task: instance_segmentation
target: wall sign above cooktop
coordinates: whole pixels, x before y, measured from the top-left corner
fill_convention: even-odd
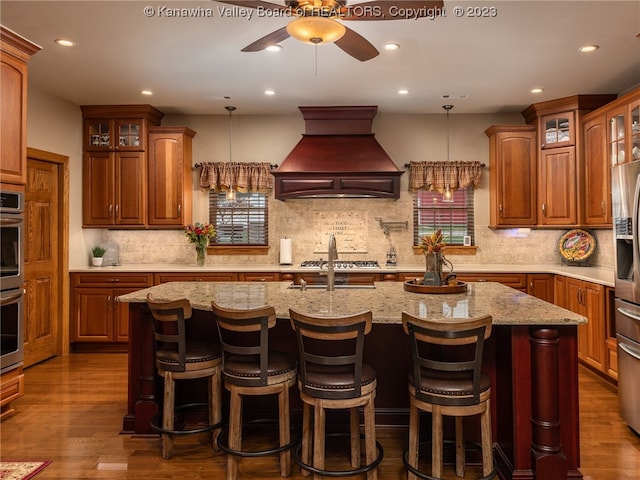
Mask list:
[[[334,212],[314,212],[314,231],[317,232],[314,253],[327,253],[328,249],[328,241],[331,234],[335,234],[337,247],[339,253],[367,253],[368,213],[363,211],[336,211]]]

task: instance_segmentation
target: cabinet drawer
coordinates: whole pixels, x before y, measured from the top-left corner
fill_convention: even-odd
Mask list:
[[[525,273],[504,274],[498,273],[480,273],[476,274],[458,273],[457,276],[458,280],[466,282],[497,282],[506,285],[515,289],[524,289],[526,292],[527,284],[527,274]]]
[[[24,395],[24,376],[22,367],[17,368],[0,376],[0,405],[3,407],[8,404]]]
[[[152,285],[153,278],[152,274],[144,273],[118,273],[112,272],[108,273],[74,273],[71,280],[72,286],[107,286],[111,287],[116,286],[147,287]]]
[[[276,272],[259,272],[255,273],[238,273],[238,280],[241,281],[259,282],[263,282],[270,281],[268,282],[276,281],[280,281],[280,274]]]
[[[154,286],[162,283],[179,281],[182,282],[192,281],[207,282],[215,282],[238,281],[238,275],[233,272],[211,272],[209,273],[193,272],[187,273],[158,273],[154,274]]]

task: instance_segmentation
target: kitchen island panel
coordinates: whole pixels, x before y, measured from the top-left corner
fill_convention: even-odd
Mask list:
[[[489,282],[470,285],[468,293],[452,295],[423,295],[404,291],[399,283],[379,283],[375,289],[315,290],[302,291],[288,289],[288,282],[240,283],[175,282],[146,289],[120,297],[120,301],[130,302],[130,342],[128,411],[123,421],[123,431],[131,433],[150,434],[149,420],[160,410],[161,382],[155,371],[152,322],[144,300],[149,290],[159,299],[173,299],[184,296],[191,300],[195,310],[191,321],[192,333],[200,338],[215,338],[216,330],[210,303],[212,299],[224,306],[236,308],[253,308],[269,303],[275,306],[278,320],[271,342],[273,348],[297,354],[297,344],[288,319],[288,307],[320,315],[337,315],[370,308],[374,314],[374,326],[365,343],[365,359],[378,372],[378,391],[376,401],[376,424],[408,426],[407,374],[411,364],[409,343],[401,327],[401,311],[405,310],[447,322],[488,313],[494,315],[494,330],[485,348],[485,367],[492,380],[492,424],[497,462],[502,479],[582,479],[579,469],[578,391],[576,326],[585,321],[583,317],[505,286]],[[249,416],[272,409],[272,405],[258,398],[247,412]],[[292,395],[292,414],[294,419],[300,415],[301,406],[296,395]],[[469,422],[468,439],[475,440],[479,432],[473,422]],[[195,398],[205,393],[194,391],[191,395]]]

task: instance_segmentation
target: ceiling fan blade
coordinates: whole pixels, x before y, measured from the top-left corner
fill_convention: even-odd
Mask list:
[[[229,4],[240,7],[251,8],[257,8],[259,7],[265,10],[274,11],[284,11],[289,9],[283,5],[280,5],[265,1],[259,0],[216,0],[217,2],[222,3]]]
[[[360,61],[367,61],[379,55],[379,51],[367,40],[355,31],[347,27],[345,35],[336,41],[334,43],[346,53]]]
[[[276,44],[290,37],[289,33],[287,32],[286,27],[283,27],[265,36],[245,47],[240,51],[245,52],[254,52],[263,50],[268,47]]]
[[[382,20],[392,20],[413,19],[433,15],[437,8],[442,11],[444,5],[444,1],[428,0],[374,0],[344,7],[345,14],[340,16],[340,20],[365,20],[369,21]],[[398,15],[403,12],[402,16]]]

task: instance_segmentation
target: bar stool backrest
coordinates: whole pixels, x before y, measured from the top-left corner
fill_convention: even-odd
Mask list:
[[[403,330],[410,336],[413,361],[413,374],[416,398],[431,403],[443,405],[472,405],[480,402],[481,375],[484,341],[490,336],[492,327],[492,317],[488,315],[482,317],[466,320],[455,319],[449,320],[431,320],[417,317],[407,312],[402,312]],[[456,379],[468,377],[472,384],[472,395],[457,395],[453,392],[430,393],[419,388],[424,377],[446,378],[447,374]],[[444,346],[444,349],[437,346]]]
[[[331,368],[350,369],[353,373],[353,388],[326,390],[322,392],[322,397],[334,399],[355,398],[361,396],[364,337],[371,331],[372,321],[372,312],[368,311],[348,316],[320,317],[312,317],[290,309],[290,319],[292,328],[296,331],[300,358],[298,373],[302,392],[318,397],[318,388],[313,388],[307,377],[311,369],[317,371],[326,366],[330,376]]]
[[[173,301],[164,302],[156,301],[149,293],[146,300],[154,321],[154,334],[156,345],[156,359],[158,366],[164,370],[182,372],[186,370],[186,320],[192,317],[192,309],[189,300],[185,298]]]
[[[223,363],[232,356],[235,358],[244,357],[244,360],[254,362],[259,365],[260,373],[259,377],[248,377],[242,381],[242,385],[253,386],[265,386],[268,382],[269,341],[268,330],[276,325],[275,309],[271,305],[255,309],[239,310],[223,308],[212,301],[212,306],[218,329],[223,352]]]

